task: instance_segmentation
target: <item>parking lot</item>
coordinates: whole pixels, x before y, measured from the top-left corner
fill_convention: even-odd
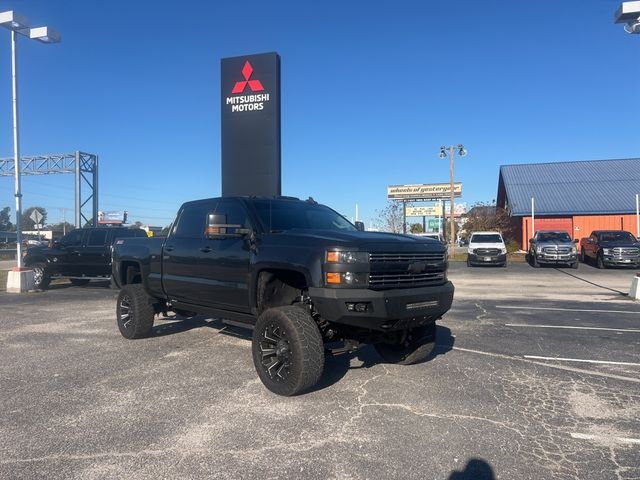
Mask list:
[[[437,352],[427,363],[406,367],[384,364],[370,346],[354,354],[327,359],[321,387],[301,397],[285,398],[273,395],[261,385],[251,361],[250,333],[201,316],[185,322],[172,317],[157,321],[152,338],[128,342],[120,336],[115,324],[115,292],[103,283],[74,288],[62,283],[45,292],[22,295],[0,294],[0,478],[173,478],[508,479],[640,479],[640,304],[626,297],[635,270],[618,269],[533,268],[515,261],[505,269],[451,264],[450,277],[456,287],[453,309],[439,323]]]

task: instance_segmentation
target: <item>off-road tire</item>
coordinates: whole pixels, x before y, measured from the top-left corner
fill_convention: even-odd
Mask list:
[[[34,271],[34,289],[38,289],[43,290],[47,289],[51,280],[50,275],[47,271],[46,263],[42,262],[37,262],[28,266]]]
[[[70,279],[71,284],[74,286],[82,286],[87,284],[91,281],[88,279]]]
[[[586,264],[588,260],[586,255],[585,252],[584,247],[580,252],[580,261],[585,264]]]
[[[155,312],[149,297],[141,284],[124,285],[118,295],[116,309],[117,324],[121,334],[128,339],[135,339],[142,338],[148,335],[153,327]]]
[[[390,343],[378,343],[373,346],[386,363],[390,363],[402,365],[409,365],[421,362],[428,358],[435,348],[436,342],[436,323],[415,328],[408,332],[406,339],[402,344]]]
[[[314,319],[304,310],[297,306],[285,306],[266,309],[259,317],[255,325],[253,333],[252,349],[254,364],[259,377],[267,389],[278,395],[291,396],[306,392],[318,383],[323,372],[325,358],[322,336]]]
[[[576,269],[580,268],[579,267],[579,262],[577,259],[575,262],[571,264],[571,268]]]
[[[466,265],[467,263],[467,267],[472,267],[472,265],[469,259],[467,257]]]
[[[598,253],[596,260],[596,265],[598,269],[605,269],[607,266],[604,262],[602,253]]]

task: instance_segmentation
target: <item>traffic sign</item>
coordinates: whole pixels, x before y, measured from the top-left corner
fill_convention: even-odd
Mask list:
[[[35,224],[40,224],[44,217],[41,212],[40,212],[36,209],[34,209],[31,214],[30,217],[31,221],[32,219]]]

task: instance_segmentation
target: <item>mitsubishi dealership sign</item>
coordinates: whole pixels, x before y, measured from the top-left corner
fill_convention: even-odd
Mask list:
[[[280,58],[275,52],[222,59],[221,64],[222,196],[247,195],[257,195],[272,196],[281,194],[280,96]]]

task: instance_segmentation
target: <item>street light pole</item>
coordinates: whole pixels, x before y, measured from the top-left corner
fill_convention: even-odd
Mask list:
[[[18,269],[22,269],[22,218],[22,200],[21,187],[20,164],[19,130],[17,81],[16,34],[16,30],[11,30],[12,72],[12,97],[13,119],[14,166],[15,182],[16,218],[16,228],[17,248],[16,252]]]
[[[451,145],[450,147],[440,146],[440,158],[446,158],[448,153],[450,164],[450,238],[449,240],[452,247],[455,247],[455,230],[454,211],[455,210],[454,199],[455,195],[454,190],[455,186],[454,169],[455,151],[457,148],[459,157],[464,157],[467,153],[464,145],[460,144],[456,146]],[[445,218],[447,217],[443,214]]]

